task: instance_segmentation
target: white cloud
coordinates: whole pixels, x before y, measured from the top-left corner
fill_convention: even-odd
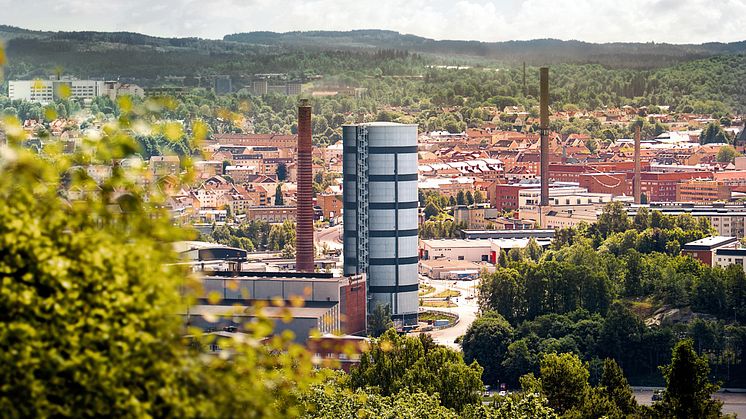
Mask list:
[[[487,41],[546,38],[575,39],[596,42],[615,42],[619,41],[689,43],[742,40],[746,38],[740,17],[746,16],[746,0],[628,0],[621,2],[590,0],[310,0],[303,1],[261,0],[107,0],[36,0],[32,2],[16,0],[0,0],[0,23],[33,29],[56,30],[127,30],[162,36],[192,36],[219,38],[229,33],[265,30],[280,32],[298,30],[388,29],[438,39],[471,39]]]

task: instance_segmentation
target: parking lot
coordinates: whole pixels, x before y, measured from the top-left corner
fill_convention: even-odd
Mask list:
[[[723,409],[723,413],[733,413],[737,414],[739,418],[746,418],[746,393],[716,393],[714,397],[723,401],[724,402]],[[644,405],[652,405],[652,399],[653,389],[646,389],[644,390],[635,390],[634,395],[638,403]]]

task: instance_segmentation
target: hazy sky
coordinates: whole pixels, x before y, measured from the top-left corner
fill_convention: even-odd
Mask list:
[[[746,39],[746,0],[466,0],[312,0],[298,1],[264,0],[0,0],[0,23],[40,30],[76,30],[131,31],[160,36],[219,38],[230,33],[264,30],[280,32],[300,30],[388,29],[438,39],[461,39],[489,41],[544,38],[575,39],[594,42],[630,41],[643,42],[698,43],[712,41],[733,41]]]

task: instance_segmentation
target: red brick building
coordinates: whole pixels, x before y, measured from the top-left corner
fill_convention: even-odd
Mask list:
[[[365,335],[367,331],[367,305],[366,280],[364,275],[346,277],[341,279],[340,288],[340,320],[342,331],[347,334],[356,334]]]
[[[620,162],[601,162],[585,164],[556,164],[550,163],[549,168],[550,180],[561,182],[579,182],[581,175],[585,174],[630,172],[634,172],[634,162],[630,161],[622,161]],[[649,164],[644,164],[641,170],[649,170]]]
[[[585,188],[592,193],[608,193],[614,196],[621,196],[629,194],[628,182],[626,173],[584,173],[579,175],[578,180],[579,186]]]
[[[678,183],[696,178],[707,178],[711,179],[714,175],[710,172],[641,172],[641,191],[647,198],[647,202],[675,202],[677,198],[676,193]],[[633,192],[633,187],[634,173],[627,173],[628,195],[631,196]]]
[[[492,207],[499,211],[512,210],[517,210],[519,207],[519,201],[518,199],[520,191],[528,189],[536,189],[538,185],[533,186],[513,184],[503,184],[493,183],[488,188],[487,192],[489,201]]]
[[[330,219],[333,217],[337,217],[341,215],[342,203],[342,199],[341,195],[329,194],[321,194],[317,196],[317,204],[321,209],[324,219]]]
[[[677,184],[676,197],[676,202],[684,202],[707,203],[717,201],[728,201],[731,197],[731,187],[722,181],[708,180],[692,179]]]

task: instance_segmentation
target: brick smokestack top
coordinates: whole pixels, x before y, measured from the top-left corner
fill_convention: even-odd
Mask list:
[[[313,210],[312,161],[312,140],[311,117],[311,107],[308,103],[308,100],[302,99],[298,107],[298,147],[297,160],[298,164],[297,177],[297,218],[296,241],[296,269],[300,272],[314,272],[314,233],[313,220],[314,214]]]
[[[540,165],[541,189],[540,206],[547,206],[549,202],[549,146],[548,141],[549,119],[549,69],[543,66],[540,70]]]

